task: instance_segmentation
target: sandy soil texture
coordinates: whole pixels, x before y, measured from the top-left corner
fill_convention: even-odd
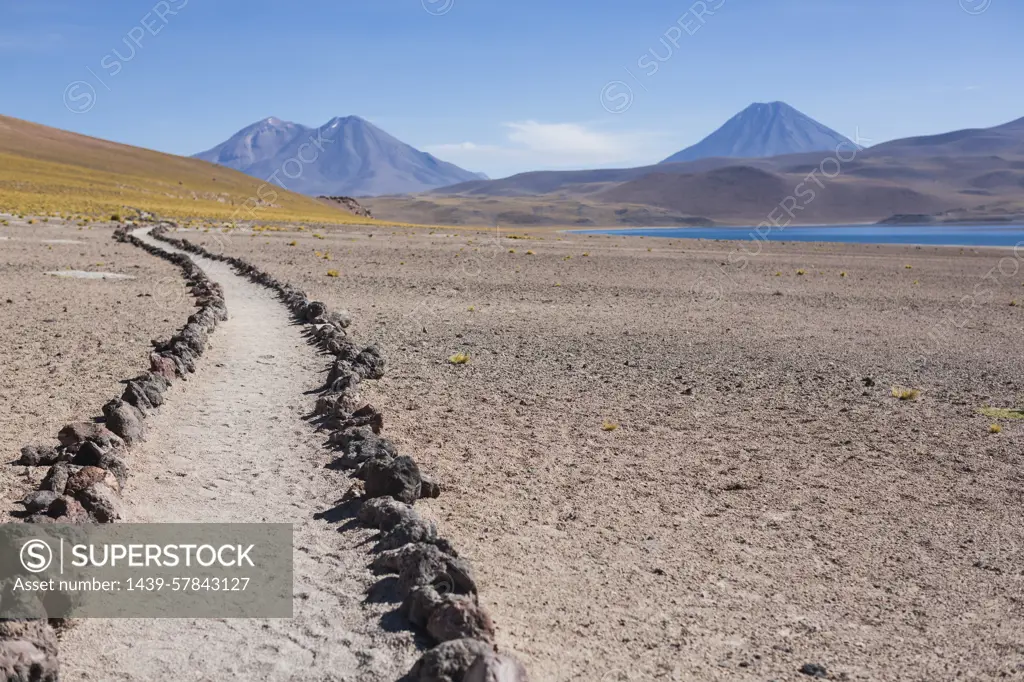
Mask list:
[[[355,336],[379,343],[389,363],[389,375],[366,394],[386,413],[387,433],[441,479],[446,494],[424,505],[479,570],[482,596],[496,617],[500,644],[521,654],[538,680],[799,680],[805,663],[821,664],[833,679],[907,680],[986,679],[1024,674],[1022,421],[985,416],[978,409],[1020,407],[1024,361],[1020,348],[1024,306],[1024,275],[1012,253],[955,249],[794,244],[757,245],[536,233],[530,240],[467,231],[363,229],[337,231],[189,236],[247,259],[353,315]],[[914,401],[893,398],[894,385],[921,391]],[[449,356],[468,352],[469,364],[452,365]],[[752,253],[743,269],[735,264],[744,249]]]
[[[395,680],[410,668],[417,655],[410,632],[388,632],[379,624],[391,607],[384,604],[364,604],[366,587],[371,583],[368,531],[338,532],[338,526],[315,517],[333,508],[344,491],[344,477],[324,468],[332,456],[322,446],[324,439],[302,416],[310,414],[325,362],[307,342],[273,293],[234,275],[226,264],[196,259],[209,276],[222,284],[231,318],[217,329],[198,372],[185,384],[175,384],[159,414],[147,420],[147,441],[132,451],[132,479],[125,496],[127,522],[291,522],[295,529],[295,617],[291,619],[187,620],[85,620],[66,634],[60,646],[65,680],[257,679],[262,680]]]
[[[119,382],[147,370],[151,338],[170,336],[194,309],[177,268],[132,246],[113,241],[111,227],[80,228],[53,218],[32,224],[5,216],[11,224],[0,228],[0,448],[4,463],[17,460],[21,446],[34,442],[55,443],[57,431],[68,422],[100,417],[102,405],[124,390]],[[0,522],[21,508],[13,504],[32,488],[25,475],[42,476],[45,471],[6,466],[0,468]],[[131,276],[131,280],[61,278],[44,273],[69,270],[112,273]]]

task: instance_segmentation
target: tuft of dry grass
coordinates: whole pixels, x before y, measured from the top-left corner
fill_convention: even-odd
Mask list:
[[[609,421],[605,421],[602,425],[602,430],[608,432],[614,431],[618,429],[619,425],[613,422]]]
[[[470,354],[463,352],[459,352],[449,357],[448,360],[449,363],[455,365],[461,365],[468,364],[470,360]]]
[[[989,433],[994,434],[998,434],[1002,432],[1002,427],[998,424],[993,424],[989,426]]]
[[[895,386],[892,389],[892,396],[902,401],[912,401],[917,400],[920,395],[921,391],[917,389]]]
[[[995,419],[1024,420],[1024,409],[1003,408],[983,407],[978,410],[979,413]]]

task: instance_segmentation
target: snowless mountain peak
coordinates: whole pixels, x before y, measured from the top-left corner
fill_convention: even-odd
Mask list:
[[[239,131],[225,142],[194,157],[222,165],[265,179],[279,173],[290,160],[299,159],[301,171],[289,171],[297,177],[288,177],[288,189],[311,195],[352,196],[413,193],[477,179],[481,176],[440,160],[399,140],[362,118],[351,115],[333,118],[317,129],[271,117],[265,118]]]
[[[759,158],[818,151],[834,151],[840,147],[859,149],[852,141],[799,111],[785,102],[777,101],[766,103],[754,103],[728,120],[724,125],[700,142],[665,159],[663,163],[683,162],[715,157],[738,158]]]

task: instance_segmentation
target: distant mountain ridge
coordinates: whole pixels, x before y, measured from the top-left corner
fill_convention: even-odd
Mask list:
[[[730,119],[725,124],[698,143],[667,158],[660,163],[688,162],[708,158],[761,158],[820,151],[835,151],[841,144],[848,152],[860,148],[847,138],[783,102],[754,103]]]
[[[676,219],[682,224],[694,217],[729,225],[756,225],[781,214],[795,224],[846,224],[898,219],[918,222],[1005,223],[1024,220],[1024,122],[1023,118],[999,125],[889,141],[856,152],[836,153],[836,148],[764,158],[710,157],[688,162],[662,163],[645,167],[531,172],[491,181],[470,181],[404,200],[375,200],[371,204],[375,217],[392,220],[417,219],[439,224],[467,224],[473,221],[527,224],[526,220],[562,220],[556,224],[635,225],[648,209],[652,226]],[[808,194],[808,173],[821,172],[824,161],[842,157],[838,175],[827,177]],[[814,197],[794,206],[795,198]]]
[[[484,175],[468,171],[416,149],[357,116],[335,117],[322,126],[314,128],[270,117],[247,126],[222,143],[209,150],[193,155],[199,159],[235,169],[264,180],[270,179],[292,191],[310,195],[331,195],[370,196],[419,192],[462,182],[485,179]]]

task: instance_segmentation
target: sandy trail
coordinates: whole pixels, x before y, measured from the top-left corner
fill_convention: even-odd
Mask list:
[[[164,408],[148,421],[147,441],[132,452],[129,486],[125,494],[126,522],[291,522],[295,529],[294,571],[295,611],[294,619],[196,620],[187,619],[83,620],[60,643],[64,680],[198,680],[221,679],[272,680],[395,680],[411,666],[415,656],[409,633],[384,631],[379,624],[386,607],[363,603],[369,581],[364,530],[339,533],[336,527],[313,517],[334,506],[344,490],[342,478],[323,468],[329,457],[320,445],[323,439],[301,418],[310,411],[323,363],[270,291],[237,277],[226,264],[197,258],[198,265],[223,286],[231,319],[217,328],[196,375],[172,388]]]

